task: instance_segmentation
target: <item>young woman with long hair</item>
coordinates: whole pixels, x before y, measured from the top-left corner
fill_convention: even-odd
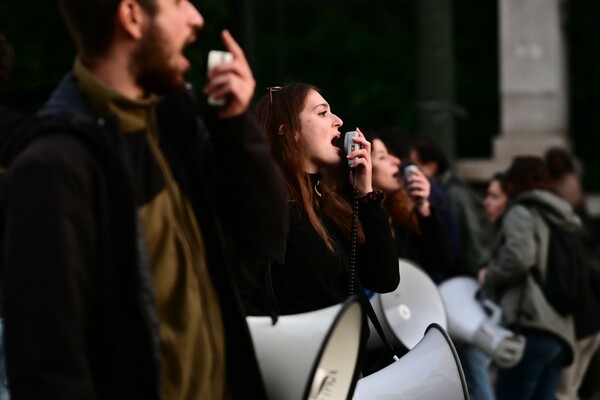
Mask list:
[[[336,144],[340,138],[343,121],[331,111],[330,107],[316,87],[303,83],[292,83],[280,88],[270,88],[257,104],[255,109],[260,122],[270,141],[273,155],[282,168],[287,188],[290,228],[287,238],[284,259],[272,264],[270,275],[275,302],[281,314],[307,312],[342,302],[352,292],[361,293],[365,288],[377,292],[392,292],[399,285],[399,269],[393,241],[388,227],[387,214],[381,206],[381,194],[373,191],[372,180],[371,145],[361,132],[353,141],[361,147],[347,157],[355,159],[350,172],[346,155]],[[350,262],[351,256],[351,231],[353,215],[353,188],[357,191],[358,221],[356,235],[356,278],[352,277]]]

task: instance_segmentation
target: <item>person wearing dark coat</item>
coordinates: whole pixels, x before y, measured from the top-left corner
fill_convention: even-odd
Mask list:
[[[259,269],[278,256],[287,230],[281,171],[270,155],[265,136],[248,109],[255,82],[242,50],[226,30],[221,38],[234,60],[211,71],[204,94],[225,100],[223,106],[210,110],[205,119],[198,118],[193,89],[184,79],[190,64],[181,52],[194,41],[205,20],[190,2],[109,0],[82,3],[77,0],[61,0],[60,6],[79,51],[75,64],[26,132],[22,133],[1,160],[7,167],[3,207],[5,227],[2,241],[8,377],[12,399],[220,399],[267,398],[234,278],[240,265]]]

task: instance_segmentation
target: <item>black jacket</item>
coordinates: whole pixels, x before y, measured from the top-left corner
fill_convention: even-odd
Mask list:
[[[272,282],[276,301],[281,314],[291,314],[312,311],[338,304],[346,299],[349,293],[349,277],[350,241],[330,219],[323,215],[319,215],[335,245],[335,254],[331,252],[311,224],[306,213],[301,210],[297,203],[290,203],[288,207],[289,211],[290,231],[287,239],[284,263],[273,265],[272,272]],[[378,201],[369,201],[367,204],[360,202],[358,215],[366,237],[365,243],[357,245],[357,285],[376,292],[390,292],[396,289],[400,281],[398,260],[389,226],[387,214]]]
[[[8,374],[13,399],[158,399],[160,395],[159,368],[160,360],[158,322],[147,255],[137,218],[131,171],[123,136],[110,116],[93,115],[72,76],[68,76],[55,92],[37,120],[40,126],[21,136],[18,144],[6,147],[1,160],[3,165],[10,165],[5,188],[4,280]],[[247,267],[257,266],[278,256],[288,226],[280,171],[270,156],[265,137],[249,114],[229,120],[208,119],[208,126],[219,135],[210,135],[196,116],[196,109],[190,92],[168,95],[157,109],[161,147],[183,192],[191,202],[204,237],[209,271],[219,298],[226,335],[228,386],[233,398],[265,398],[265,393],[248,330],[232,278],[238,258]]]
[[[416,263],[437,283],[449,278],[457,274],[454,261],[454,254],[450,237],[441,222],[441,217],[436,209],[432,207],[430,216],[426,217],[417,214],[418,225],[420,230],[419,233],[414,232],[404,226],[395,225],[395,238],[398,257],[407,259]]]

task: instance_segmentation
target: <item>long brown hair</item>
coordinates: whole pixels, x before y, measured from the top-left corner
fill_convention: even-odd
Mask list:
[[[415,212],[413,202],[404,188],[393,193],[386,195],[383,202],[383,206],[389,214],[390,224],[393,228],[401,227],[411,232],[419,234],[421,233],[419,221]]]
[[[305,153],[300,141],[296,139],[296,135],[301,131],[300,113],[304,109],[307,97],[312,90],[320,92],[318,88],[312,85],[303,83],[292,83],[280,88],[268,88],[268,93],[259,100],[255,107],[259,121],[269,140],[273,156],[282,168],[285,175],[288,195],[288,201],[297,202],[301,208],[307,215],[311,224],[330,250],[335,253],[333,241],[316,212],[316,208],[321,208],[324,214],[332,220],[349,239],[352,219],[352,210],[350,204],[340,195],[343,185],[335,181],[338,174],[325,170],[320,171],[323,177],[320,187],[321,197],[317,196],[313,189],[309,174],[304,171]],[[360,242],[364,242],[364,234],[359,223],[358,237]]]

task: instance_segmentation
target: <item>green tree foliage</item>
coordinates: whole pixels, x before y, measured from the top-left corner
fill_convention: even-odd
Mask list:
[[[186,51],[194,66],[189,77],[199,90],[205,83],[205,57],[208,50],[224,48],[218,36],[221,29],[228,28],[242,44],[246,39],[255,41],[251,47],[254,73],[257,80],[257,97],[265,94],[265,87],[295,80],[308,82],[319,86],[337,114],[346,122],[344,128],[352,129],[356,126],[376,130],[392,127],[410,133],[416,130],[416,117],[416,0],[193,0],[205,18],[205,28],[198,33],[198,41]],[[490,156],[492,137],[499,133],[497,1],[453,0],[456,148],[459,157]],[[9,81],[3,85],[4,92],[52,86],[71,68],[75,55],[74,47],[61,18],[55,1],[25,0],[1,0],[0,5],[0,32],[4,33],[15,49],[14,67]],[[595,109],[600,102],[600,82],[596,62],[600,49],[600,26],[595,19],[600,13],[600,3],[596,0],[566,1],[566,27],[569,53],[570,125],[576,153],[584,163],[586,188],[600,190],[600,160],[595,153],[600,146],[600,123]],[[248,7],[254,7],[253,38],[245,37]]]
[[[261,63],[258,76],[259,88],[291,81],[302,81],[314,84],[322,89],[325,97],[332,106],[333,111],[345,121],[344,128],[350,130],[357,126],[378,128],[390,125],[397,125],[409,130],[415,127],[415,73],[414,6],[410,1],[348,1],[344,2],[328,1],[290,1],[286,3],[285,24],[285,62],[284,77],[278,76],[277,65],[277,15],[273,13],[276,0],[263,2],[264,12],[258,13],[261,27],[258,50]]]
[[[28,88],[57,81],[72,65],[74,54],[74,48],[60,16],[56,2],[52,1],[18,0],[7,0],[0,2],[0,30],[12,44],[15,51],[14,66],[9,80],[7,84],[8,88]]]

